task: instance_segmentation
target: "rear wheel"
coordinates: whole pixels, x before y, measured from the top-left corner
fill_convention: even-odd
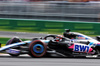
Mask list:
[[[38,57],[36,58],[40,57],[43,57],[46,53],[47,48],[45,44],[42,42],[38,40],[37,40],[35,41],[34,41],[30,44],[29,49],[29,55],[32,57]]]
[[[7,41],[6,45],[8,45],[19,42],[23,42],[18,38],[15,37]],[[14,57],[16,57],[20,55],[21,54],[8,54]],[[8,48],[8,50],[9,50],[9,49]]]

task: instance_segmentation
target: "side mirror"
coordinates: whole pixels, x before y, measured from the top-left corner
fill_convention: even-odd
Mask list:
[[[99,42],[100,40],[100,36],[97,36],[96,38]]]

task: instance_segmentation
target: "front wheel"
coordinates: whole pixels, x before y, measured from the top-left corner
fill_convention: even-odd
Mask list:
[[[14,37],[15,38],[11,38],[11,39],[7,41],[6,45],[8,45],[19,42],[23,42],[18,38]],[[21,54],[12,54],[10,53],[8,54],[14,57],[16,57],[20,55]],[[17,49],[17,48],[16,47],[16,49]]]
[[[31,42],[31,43],[29,47],[29,55],[32,57],[37,57],[35,58],[43,57],[46,53],[47,47],[44,43],[39,40],[38,40]]]

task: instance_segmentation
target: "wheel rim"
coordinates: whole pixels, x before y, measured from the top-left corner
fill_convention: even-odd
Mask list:
[[[34,53],[39,54],[43,53],[44,51],[44,46],[40,44],[37,44],[33,46],[33,49]]]

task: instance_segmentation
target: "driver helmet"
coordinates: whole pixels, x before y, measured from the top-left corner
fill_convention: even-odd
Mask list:
[[[58,42],[58,41],[62,41],[63,36],[62,35],[58,35],[55,40]]]

